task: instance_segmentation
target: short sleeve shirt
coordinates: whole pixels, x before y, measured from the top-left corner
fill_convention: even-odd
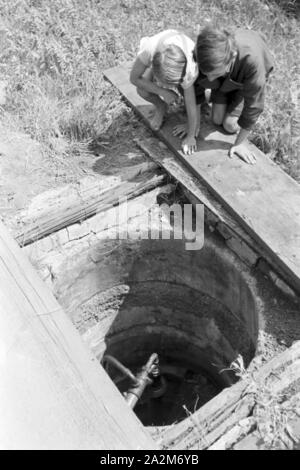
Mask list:
[[[182,88],[186,89],[192,86],[198,75],[198,67],[193,57],[193,53],[195,45],[193,41],[186,35],[175,30],[167,30],[150,37],[143,37],[141,40],[138,55],[139,60],[147,67],[151,67],[153,57],[159,48],[164,48],[171,44],[180,47],[186,56],[187,62],[185,75],[181,84]]]

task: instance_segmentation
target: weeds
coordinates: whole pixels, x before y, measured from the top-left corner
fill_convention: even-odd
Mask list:
[[[282,406],[285,396],[274,392],[265,382],[260,381],[255,378],[255,374],[251,373],[246,370],[242,356],[239,354],[236,359],[231,363],[229,367],[220,372],[229,370],[234,372],[235,375],[241,379],[247,381],[248,385],[243,394],[243,398],[247,395],[254,395],[255,405],[253,415],[256,420],[257,425],[257,429],[262,439],[264,448],[270,449],[276,449],[280,448],[289,449],[293,449],[296,439],[289,425],[288,411],[294,411]]]
[[[221,373],[225,371],[232,371],[237,377],[242,378],[246,378],[248,375],[248,373],[244,365],[244,361],[242,355],[241,357],[240,353],[234,361],[233,360],[229,367],[224,369],[220,370],[220,374]]]

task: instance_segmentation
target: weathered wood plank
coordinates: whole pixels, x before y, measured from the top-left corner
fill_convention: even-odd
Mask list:
[[[256,165],[248,165],[236,157],[230,160],[227,156],[229,147],[235,137],[221,132],[209,124],[201,128],[201,137],[198,141],[198,151],[191,156],[185,156],[180,150],[180,140],[172,135],[172,129],[178,122],[177,115],[171,115],[161,130],[157,133],[185,164],[212,192],[224,206],[237,220],[241,225],[266,251],[287,275],[292,286],[299,292],[300,288],[300,186],[261,152],[252,145],[258,159]],[[120,91],[127,100],[147,123],[151,106],[138,96],[134,87],[129,82],[129,64],[106,70],[105,75]]]
[[[300,369],[299,365],[300,351],[300,340],[291,347],[258,369],[251,375],[246,375],[244,379],[229,388],[225,389],[218,395],[186,419],[175,426],[165,430],[160,437],[160,443],[164,448],[181,449],[206,449],[216,444],[225,445],[226,439],[229,435],[230,446],[234,444],[232,439],[236,432],[236,427],[243,420],[253,416],[259,428],[260,419],[261,402],[264,406],[267,395],[269,407],[281,406],[282,412],[288,412],[285,408],[285,401],[289,404],[293,403],[291,396],[297,396],[297,385],[300,379]],[[291,390],[283,396],[281,392],[287,389]],[[264,410],[268,411],[268,407],[263,406]],[[251,419],[252,427],[255,423]]]
[[[47,209],[37,216],[30,213],[30,207],[26,215],[22,220],[23,227],[14,237],[21,246],[25,246],[63,228],[86,219],[96,214],[104,211],[118,204],[120,198],[132,199],[162,184],[165,179],[163,175],[157,175],[152,171],[147,171],[143,173],[143,178],[137,181],[116,182],[117,180],[111,182],[111,185],[102,190],[101,182],[95,183],[83,190],[78,187],[78,191],[70,196],[64,193],[56,202],[51,205],[44,201]]]
[[[0,223],[0,303],[1,307],[0,324],[0,364],[1,370],[0,393],[0,449],[151,449],[156,447],[154,443],[99,364],[84,346],[77,332],[50,291],[41,280],[17,244],[8,233],[4,226]]]
[[[209,446],[208,450],[225,450],[230,449],[233,445],[251,432],[256,428],[256,420],[252,417],[246,418],[242,420],[236,425],[233,427],[217,441],[210,447]]]

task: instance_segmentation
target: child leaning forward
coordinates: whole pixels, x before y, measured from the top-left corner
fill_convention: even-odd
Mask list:
[[[231,158],[235,152],[242,159],[248,163],[255,163],[255,155],[245,144],[246,139],[264,108],[265,90],[268,77],[273,68],[273,58],[265,43],[264,38],[257,32],[250,30],[239,30],[234,34],[208,26],[201,31],[197,39],[195,54],[199,69],[199,75],[195,84],[196,95],[199,102],[204,102],[205,98],[204,93],[205,89],[211,89],[212,113],[212,119],[215,124],[220,125],[229,133],[238,133],[235,142],[228,153]]]
[[[179,126],[179,131],[185,135],[182,145],[183,149],[186,154],[192,154],[196,149],[196,137],[199,129],[200,110],[196,103],[194,83],[198,75],[198,67],[194,59],[194,42],[184,34],[174,30],[167,30],[150,37],[142,38],[139,51],[130,74],[130,82],[135,85],[140,96],[154,105],[154,113],[150,122],[152,129],[157,130],[161,127],[166,111],[168,105],[176,101],[178,97],[178,90],[182,93],[184,97],[187,115],[187,125]]]

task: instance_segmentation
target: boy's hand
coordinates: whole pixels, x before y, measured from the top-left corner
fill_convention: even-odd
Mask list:
[[[194,153],[197,149],[197,147],[196,138],[187,136],[182,142],[182,148],[185,155],[190,155]]]
[[[163,90],[158,94],[164,99],[165,103],[169,105],[173,103],[177,100],[178,96],[176,93],[170,90],[165,89],[161,89]]]
[[[233,145],[230,149],[228,155],[231,159],[235,154],[244,161],[249,164],[255,164],[256,162],[256,157],[253,151],[247,147],[244,143],[242,143],[238,145]]]

